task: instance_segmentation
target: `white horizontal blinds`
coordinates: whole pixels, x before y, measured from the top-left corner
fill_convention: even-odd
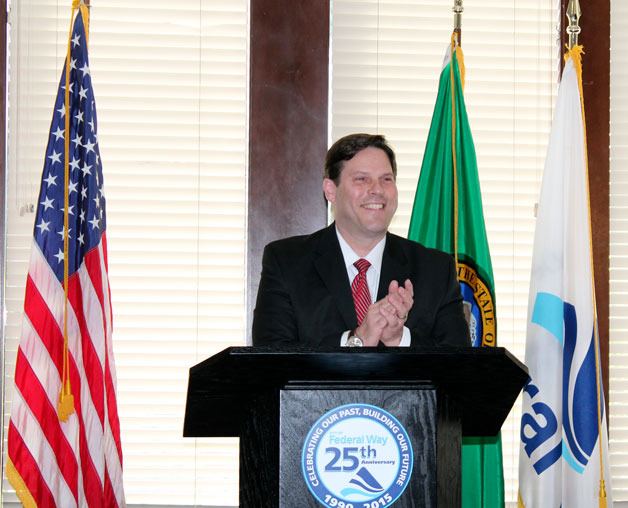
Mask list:
[[[90,61],[98,112],[98,132],[106,186],[110,277],[114,318],[114,337],[127,503],[147,505],[238,505],[238,451],[236,439],[183,439],[182,430],[189,367],[230,345],[245,344],[245,245],[247,118],[248,0],[147,1],[98,0],[91,5]],[[7,360],[13,363],[19,328],[19,317],[33,215],[20,217],[15,208],[9,210],[7,272],[11,283],[8,291]],[[63,59],[63,47],[58,57],[40,58],[50,70],[50,82],[40,82],[34,74],[20,103],[9,103],[19,120],[23,102],[34,102],[30,94],[39,94],[43,119],[16,128],[14,145],[21,147],[33,132],[44,132],[43,139],[33,143],[35,165],[40,170],[55,90]],[[50,51],[40,38],[48,36],[63,46],[69,20],[68,2],[24,0],[38,15],[43,7],[61,18],[52,22],[60,34],[43,32],[31,18],[13,17],[21,41],[33,41]],[[10,173],[21,167],[20,158],[11,161]]]
[[[551,121],[553,99],[556,91],[557,31],[558,10],[555,0],[485,0],[465,4],[462,41],[466,59],[466,102],[477,153],[486,224],[495,276],[498,323],[498,343],[524,359],[525,329],[534,225],[534,206],[537,200]],[[333,4],[331,140],[351,132],[363,131],[384,133],[397,151],[398,159],[399,211],[390,229],[402,236],[406,235],[424,149],[433,111],[444,53],[452,31],[451,5],[435,1],[335,0]],[[518,402],[502,430],[506,495],[507,502],[516,502],[518,466],[520,405]]]
[[[609,388],[610,420],[610,454],[614,501],[628,501],[628,393],[626,389],[628,382],[628,57],[626,53],[628,46],[628,4],[619,0],[613,0],[611,4],[611,104],[610,223],[610,384]]]

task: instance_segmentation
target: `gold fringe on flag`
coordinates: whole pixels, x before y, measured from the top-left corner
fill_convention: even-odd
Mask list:
[[[15,467],[11,459],[7,455],[7,460],[5,469],[7,478],[15,490],[16,494],[23,506],[23,508],[37,508],[37,504],[34,498],[23,479]]]

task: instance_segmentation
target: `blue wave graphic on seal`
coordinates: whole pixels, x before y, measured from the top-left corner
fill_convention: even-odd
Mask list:
[[[357,494],[374,494],[382,492],[385,490],[380,484],[365,467],[362,467],[349,482],[349,483],[359,487],[357,488],[350,486],[342,490],[341,494],[345,495],[350,493]]]
[[[356,495],[364,497],[366,500],[370,500],[372,497],[372,495],[364,492],[363,490],[351,487],[345,487],[340,492],[342,496],[347,498],[352,495]]]

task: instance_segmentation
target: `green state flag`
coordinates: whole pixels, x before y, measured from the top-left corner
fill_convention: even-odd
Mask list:
[[[449,58],[441,73],[438,94],[423,160],[408,234],[408,238],[419,242],[428,247],[436,248],[454,255],[473,346],[496,346],[496,325],[494,309],[494,280],[484,221],[475,150],[464,101],[463,88],[464,65],[461,47],[449,50]],[[501,437],[491,438],[464,438],[462,450],[462,508],[491,508],[504,506],[504,491]],[[490,386],[477,386],[478,390],[490,390]],[[455,145],[451,140],[455,131]]]

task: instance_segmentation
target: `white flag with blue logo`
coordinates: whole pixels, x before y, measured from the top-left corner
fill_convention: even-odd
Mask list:
[[[580,93],[582,48],[578,46],[569,51],[559,90],[544,172],[537,219],[530,287],[525,364],[529,367],[530,379],[524,390],[521,426],[521,440],[519,474],[519,508],[587,508],[612,505],[609,473],[606,422],[597,338],[594,332],[595,321],[589,205],[587,175],[585,134]]]

